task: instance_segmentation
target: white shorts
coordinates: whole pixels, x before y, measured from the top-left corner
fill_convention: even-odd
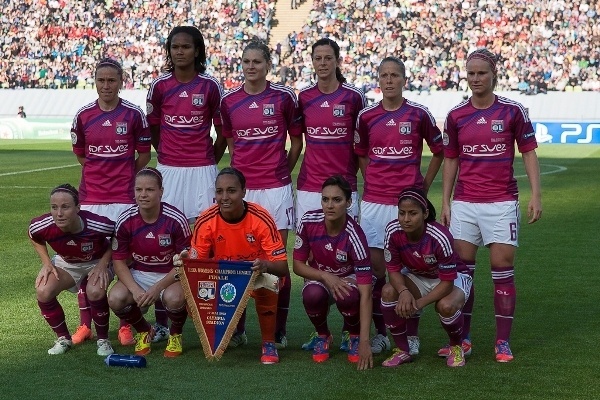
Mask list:
[[[322,194],[318,192],[298,191],[296,193],[296,216],[298,221],[307,212],[313,210],[322,209],[321,200]],[[347,210],[347,213],[356,220],[358,220],[359,210],[359,197],[358,192],[352,192],[351,198],[352,202],[350,206]]]
[[[519,202],[515,200],[490,203],[474,203],[459,201],[453,201],[451,208],[451,217],[450,230],[455,240],[463,240],[479,246],[488,246],[492,243],[499,243],[512,245],[518,248],[518,235],[520,219],[520,215]]]
[[[130,269],[131,274],[136,283],[146,291],[152,286],[165,277],[168,273],[159,273],[153,272],[141,271],[134,269]],[[164,289],[160,293],[160,298],[162,302],[162,300]],[[148,310],[144,310],[143,309],[144,313]]]
[[[81,205],[81,209],[84,210],[89,211],[95,214],[108,218],[114,222],[116,222],[120,214],[135,205],[133,204],[112,203],[114,204],[101,204],[85,205]]]
[[[99,260],[93,260],[88,262],[78,263],[68,263],[59,255],[54,255],[51,261],[54,266],[63,270],[71,276],[75,282],[74,286],[67,290],[73,293],[77,293],[83,280],[96,265]],[[109,283],[114,277],[114,273],[112,268],[112,264],[109,264]]]
[[[412,273],[407,268],[403,268],[401,272],[405,276],[409,278],[417,287],[422,297],[431,292],[441,281],[439,278],[429,278]],[[457,273],[457,278],[454,280],[453,285],[463,291],[465,298],[465,302],[469,298],[472,285],[472,277],[463,273]]]
[[[216,165],[200,167],[176,167],[157,164],[157,169],[162,173],[164,190],[162,201],[170,204],[176,207],[185,215],[188,220],[195,220],[201,212],[205,210],[215,203],[215,183],[218,170]]]
[[[360,225],[366,236],[369,247],[383,249],[384,247],[385,233],[385,229],[388,223],[393,220],[398,218],[398,209],[397,205],[386,205],[368,202],[363,200],[360,207]]]
[[[283,187],[267,189],[259,189],[255,190],[247,189],[244,200],[258,204],[267,210],[275,221],[278,230],[287,230],[294,229],[295,223],[294,202],[292,185],[289,184]]]

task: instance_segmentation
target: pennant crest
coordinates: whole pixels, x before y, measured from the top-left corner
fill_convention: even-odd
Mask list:
[[[184,265],[182,269],[181,281],[189,312],[193,320],[203,348],[205,356],[208,360],[217,360],[221,358],[235,330],[238,321],[244,311],[252,291],[257,274],[251,270],[252,262],[242,261],[226,261],[191,259],[184,259]]]

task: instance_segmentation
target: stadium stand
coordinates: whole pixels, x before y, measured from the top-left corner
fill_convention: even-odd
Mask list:
[[[278,64],[273,76],[280,76],[280,68],[286,69],[285,79],[299,90],[314,80],[309,51],[310,45],[321,36],[329,36],[340,44],[344,61],[343,70],[349,80],[376,98],[376,66],[386,55],[397,55],[405,61],[409,75],[409,90],[424,93],[439,90],[463,91],[467,89],[463,65],[467,54],[475,48],[486,46],[500,56],[498,90],[518,90],[522,81],[524,93],[532,95],[549,91],[600,91],[600,3],[589,0],[527,1],[460,0],[434,1],[402,0],[314,0],[309,18],[302,29],[290,33],[287,38],[273,49]],[[171,27],[183,24],[193,24],[202,31],[208,44],[208,72],[221,80],[226,89],[237,86],[242,81],[240,54],[244,43],[253,38],[268,40],[278,6],[289,7],[288,1],[254,0],[167,1],[163,0],[16,0],[4,3],[0,20],[1,39],[0,84],[1,88],[93,88],[92,68],[99,57],[106,55],[120,59],[131,78],[127,82],[127,89],[144,89],[160,73],[163,56],[162,46]]]

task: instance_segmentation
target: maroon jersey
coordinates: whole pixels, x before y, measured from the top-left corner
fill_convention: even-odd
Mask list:
[[[294,136],[301,136],[302,132],[299,111],[295,93],[288,87],[267,82],[267,87],[263,92],[253,95],[249,94],[244,91],[243,85],[225,94],[221,104],[221,111],[223,126],[223,137],[228,138],[233,138],[234,148],[231,166],[237,168],[246,176],[248,189],[268,189],[286,186],[291,183],[291,178],[287,158],[286,145],[287,135]]]
[[[107,218],[82,209],[78,214],[81,220],[83,226],[81,231],[77,233],[67,233],[62,231],[54,222],[50,213],[32,219],[28,231],[29,237],[35,242],[43,245],[47,244],[68,263],[78,263],[87,262],[100,259],[109,247],[110,243],[107,237],[112,236],[115,227],[114,222]]]
[[[303,262],[308,261],[308,265],[315,269],[331,273],[340,277],[345,277],[356,273],[357,284],[372,284],[372,274],[368,244],[364,233],[358,223],[352,218],[348,216],[343,230],[335,238],[327,234],[323,210],[314,210],[306,213],[301,219],[297,229],[293,258]],[[312,258],[309,260],[309,256],[312,251]]]
[[[214,78],[200,72],[192,81],[185,83],[180,83],[172,73],[168,73],[159,77],[152,83],[147,96],[147,104],[148,120],[151,126],[160,125],[160,140],[157,155],[159,164],[180,167],[198,167],[214,165],[215,161],[213,143],[210,133],[212,125],[221,126],[220,113],[220,103],[223,91],[219,82]]]
[[[140,153],[150,153],[151,138],[148,123],[142,110],[137,106],[125,100],[120,99],[119,103],[113,111],[102,111],[97,101],[91,103],[81,108],[75,116],[71,130],[73,152],[78,156],[85,156],[85,161],[82,171],[82,177],[79,189],[79,196],[81,204],[110,204],[115,203],[134,204],[135,163],[136,151]]]
[[[118,220],[115,228],[116,232],[112,247],[114,260],[125,260],[132,257],[133,263],[130,267],[141,271],[164,273],[169,272],[173,267],[172,259],[174,255],[179,253],[190,246],[191,231],[186,218],[177,208],[163,202],[158,220],[150,224],[146,223],[140,215],[138,206],[134,206],[122,213]]]
[[[452,281],[457,277],[457,272],[466,272],[467,268],[454,251],[453,243],[454,239],[447,228],[436,222],[425,222],[426,228],[421,240],[417,243],[410,242],[406,234],[401,227],[397,219],[389,223],[386,228],[384,248],[384,256],[388,272],[400,272],[404,266],[415,274],[430,278],[437,278],[441,280]]]
[[[535,149],[537,145],[534,129],[524,107],[519,103],[497,95],[495,101],[488,109],[476,109],[468,99],[450,111],[445,121],[444,144],[445,158],[459,158],[459,166],[458,177],[454,191],[454,199],[469,202],[497,202],[518,199],[518,189],[513,167],[516,143],[520,152],[524,153]]]
[[[364,94],[358,88],[343,82],[334,93],[323,94],[315,84],[301,91],[299,95],[299,105],[302,114],[306,145],[303,160],[298,177],[297,184],[298,190],[313,192],[320,192],[323,182],[332,175],[341,174],[351,185],[353,191],[357,191],[357,178],[358,162],[353,147],[353,137],[358,114],[366,105]]]
[[[420,170],[424,139],[433,154],[443,152],[442,136],[432,115],[426,107],[405,99],[401,107],[394,111],[386,111],[380,102],[361,111],[358,118],[355,140],[355,151],[358,156],[368,157],[368,164],[366,168],[363,200],[374,203],[389,205],[397,205],[397,197],[402,190],[408,187],[423,187],[423,177]]]

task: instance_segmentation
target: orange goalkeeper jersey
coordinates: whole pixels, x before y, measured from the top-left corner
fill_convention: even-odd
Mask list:
[[[239,260],[252,261],[256,259],[265,259],[269,261],[287,260],[286,251],[279,232],[272,217],[265,209],[255,203],[245,202],[246,208],[241,220],[232,223],[225,221],[220,214],[218,205],[214,205],[202,213],[195,222],[191,243],[190,258],[208,258],[220,260]]]

